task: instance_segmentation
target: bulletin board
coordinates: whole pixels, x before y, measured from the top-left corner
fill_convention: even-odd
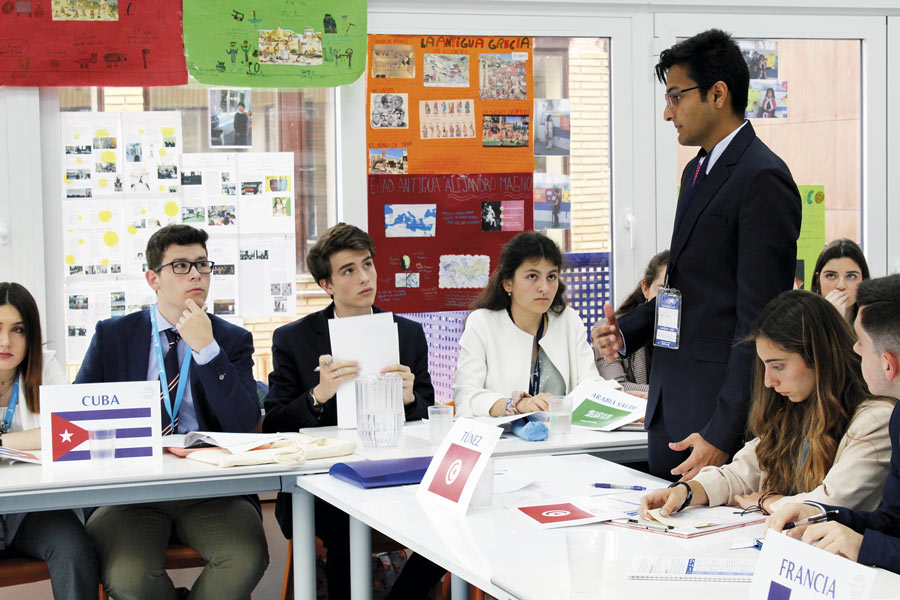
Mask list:
[[[182,38],[182,5],[180,0],[157,0],[151,1],[113,0],[0,0],[0,85],[31,86],[143,86],[181,85],[188,82]]]
[[[491,273],[497,266],[503,245],[520,232],[533,230],[533,89],[532,38],[526,37],[415,36],[369,35],[369,58],[367,78],[367,159],[369,232],[375,242],[378,277],[377,305],[388,310],[408,313],[469,309],[486,284]]]

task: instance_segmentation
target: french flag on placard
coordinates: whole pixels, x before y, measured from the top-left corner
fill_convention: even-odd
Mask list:
[[[114,447],[114,463],[124,465],[140,461],[161,459],[161,435],[159,389],[159,381],[41,386],[41,416],[42,458],[44,466],[91,465],[90,432],[100,430],[114,431],[114,442],[109,442],[110,447]]]

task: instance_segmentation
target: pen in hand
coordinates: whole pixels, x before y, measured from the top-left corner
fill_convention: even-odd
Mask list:
[[[646,487],[637,485],[625,485],[610,483],[595,483],[591,484],[596,488],[613,489],[627,490],[644,491],[647,489]]]
[[[786,523],[781,530],[786,530],[805,525],[834,520],[838,514],[838,510],[828,510],[828,511],[800,520]]]

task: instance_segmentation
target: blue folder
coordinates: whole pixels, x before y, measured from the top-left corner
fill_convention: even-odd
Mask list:
[[[362,488],[377,488],[420,483],[433,457],[416,457],[412,458],[363,461],[335,463],[329,470],[329,474],[337,478]]]

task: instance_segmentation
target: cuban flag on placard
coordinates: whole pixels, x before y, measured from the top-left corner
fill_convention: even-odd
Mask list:
[[[42,460],[44,466],[74,466],[91,464],[89,433],[93,430],[115,430],[114,465],[126,465],[141,461],[157,461],[161,459],[161,432],[159,390],[159,381],[41,386],[41,418]]]

